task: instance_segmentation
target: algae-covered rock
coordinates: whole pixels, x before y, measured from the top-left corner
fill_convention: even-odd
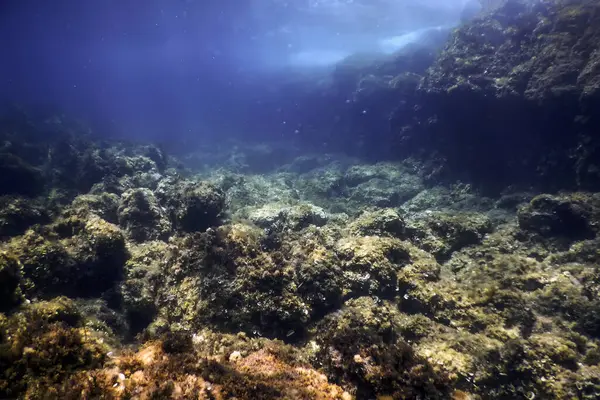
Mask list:
[[[20,304],[23,299],[21,288],[21,275],[20,266],[18,260],[10,255],[6,252],[0,250],[0,312],[5,312],[9,311],[14,307]]]
[[[168,164],[168,156],[163,148],[157,146],[152,144],[141,146],[136,151],[146,157],[154,162],[158,171],[163,171],[167,168]]]
[[[130,333],[130,327],[128,322],[121,310],[116,307],[117,304],[113,296],[104,296],[107,298],[79,298],[74,300],[78,311],[85,320],[85,326],[98,334],[102,334],[107,342],[111,346],[117,346],[132,337]]]
[[[51,240],[34,231],[30,230],[21,237],[12,240],[9,244],[8,250],[16,256],[22,265],[22,270],[24,282],[24,290],[27,295],[40,295],[44,293],[51,296],[64,291],[68,292],[76,289],[72,283],[78,279],[74,274],[74,263],[67,251],[55,238]]]
[[[474,375],[474,384],[478,386],[482,392],[494,399],[538,396],[551,399],[574,398],[581,398],[582,388],[586,387],[586,392],[592,386],[594,379],[588,375],[590,371],[582,365],[577,365],[582,355],[578,352],[576,343],[568,339],[550,333],[534,334],[528,340],[516,339],[507,341],[502,347],[490,351],[485,354],[480,362],[494,367],[479,370]],[[499,374],[504,378],[498,379]],[[580,379],[573,379],[576,375]]]
[[[398,240],[373,236],[365,237],[352,237],[340,239],[336,247],[336,251],[341,262],[342,270],[347,286],[347,290],[352,296],[375,295],[389,297],[396,293],[398,285],[398,279],[397,275],[404,266],[410,263],[410,255],[403,243]]]
[[[404,203],[400,208],[402,211],[409,215],[431,211],[441,210],[449,212],[487,212],[494,207],[494,200],[484,196],[479,192],[470,184],[461,182],[457,182],[451,185],[442,185],[429,187],[421,191],[412,198]]]
[[[99,338],[87,332],[83,326],[83,320],[72,301],[64,297],[45,302],[41,302],[29,305],[19,312],[5,319],[0,318],[0,398],[43,398],[55,394],[47,389],[53,385],[62,384],[68,380],[71,374],[101,367],[106,357],[107,350]]]
[[[578,241],[574,243],[565,251],[552,254],[548,257],[548,261],[555,263],[562,263],[560,264],[572,263],[598,265],[600,262],[600,238],[593,238],[595,239]]]
[[[117,212],[119,201],[119,197],[113,193],[101,193],[99,194],[86,194],[77,196],[70,205],[64,212],[65,216],[77,216],[81,218],[89,217],[92,214],[97,215],[108,222],[116,224],[118,221],[118,216]]]
[[[350,225],[350,229],[353,234],[367,236],[372,235],[379,236],[390,235],[394,237],[403,237],[405,232],[405,220],[400,216],[396,210],[388,208],[384,208],[373,211],[365,211]]]
[[[49,222],[48,210],[45,209],[41,203],[34,200],[21,197],[7,196],[0,196],[0,238],[16,236],[25,232],[30,227],[36,224]]]
[[[120,284],[120,292],[122,299],[122,307],[134,333],[140,331],[148,326],[156,316],[158,311],[157,304],[160,283],[164,281],[162,267],[169,249],[166,243],[159,241],[153,241],[130,247],[131,256],[124,266],[124,275],[123,280]]]
[[[570,195],[554,196],[545,194],[534,197],[529,204],[518,210],[519,225],[523,230],[537,233],[543,236],[555,236],[573,239],[580,239],[593,238],[600,227],[600,196],[595,194],[575,193]]]
[[[122,177],[118,177],[112,174],[106,176],[99,182],[94,184],[90,189],[88,193],[92,195],[99,195],[112,194],[118,197],[128,189],[133,189],[135,186],[130,176],[127,175]]]
[[[21,237],[13,239],[7,247],[21,262],[26,294],[46,297],[61,294],[86,297],[97,295],[113,287],[121,276],[123,266],[128,256],[123,235],[117,227],[96,216],[83,220],[74,217],[57,221],[52,227],[54,232],[36,232],[31,230]]]
[[[335,384],[328,382],[326,377],[305,362],[294,362],[290,360],[296,352],[280,343],[266,344],[239,336],[217,334],[205,331],[198,335],[181,335],[169,334],[156,341],[149,342],[136,351],[127,351],[114,357],[104,368],[74,373],[68,383],[51,387],[63,398],[78,396],[89,398],[98,393],[116,399],[125,399],[138,396],[142,398],[188,398],[224,400],[229,399],[257,399],[274,400],[283,398],[293,400],[315,399],[326,400],[351,400],[352,396]],[[204,350],[213,346],[223,349],[239,348],[228,352]]]
[[[398,207],[424,189],[423,182],[414,170],[400,163],[359,164],[343,159],[339,160],[335,159],[327,165],[309,172],[292,185],[303,197],[320,206],[332,212],[341,212],[351,215],[358,215],[367,208],[380,207]]]
[[[272,231],[299,230],[305,228],[310,225],[321,226],[325,225],[329,219],[329,215],[321,208],[308,203],[291,206],[284,206],[277,204],[268,204],[256,210],[250,212],[248,218],[258,226],[267,230]]]
[[[423,184],[417,175],[411,173],[399,165],[388,163],[386,164],[378,164],[371,166],[359,166],[351,167],[345,174],[342,181],[348,188],[346,189],[350,201],[358,205],[384,207],[397,207],[417,194],[423,189]]]
[[[205,182],[201,182],[184,189],[182,196],[182,205],[177,213],[177,221],[180,227],[187,231],[200,231],[217,224],[224,207],[224,195],[217,187]]]
[[[312,232],[308,227],[299,243],[285,243],[279,248],[269,250],[263,246],[265,235],[264,231],[252,225],[238,223],[225,225],[217,229],[186,236],[170,244],[168,256],[162,264],[156,298],[157,318],[152,329],[166,322],[181,329],[191,329],[206,325],[242,331],[255,336],[275,337],[295,342],[303,337],[308,321],[321,316],[341,303],[345,284],[341,266],[336,253],[318,241],[318,232]]]
[[[600,304],[600,300],[594,296],[590,298],[589,291],[576,277],[566,271],[564,273],[557,276],[537,294],[536,303],[538,310],[547,315],[560,315],[567,320],[574,323],[573,328],[583,333],[597,338],[600,337],[600,313],[598,312]]]
[[[313,248],[305,247],[300,244],[302,247],[299,252],[294,252],[292,262],[297,268],[297,277],[294,284],[299,295],[309,306],[311,318],[318,318],[327,312],[338,307],[342,304],[343,298],[348,292],[342,262],[336,253],[321,245],[317,245]]]
[[[122,194],[119,204],[118,213],[118,217],[119,225],[123,227],[131,239],[137,242],[160,239],[162,240],[167,239],[172,229],[171,223],[164,208],[160,206],[152,191],[146,188],[130,189]]]
[[[392,304],[385,302],[379,303],[368,296],[348,301],[341,310],[328,316],[312,328],[315,333],[315,343],[318,349],[315,355],[316,363],[323,366],[327,373],[345,383],[352,382],[357,387],[356,398],[386,397],[395,398],[442,398],[449,395],[448,378],[442,373],[436,373],[426,361],[414,353],[413,349],[400,335],[401,315]]]
[[[282,338],[290,337],[294,335],[301,336],[312,313],[311,307],[297,292],[298,282],[294,266],[286,261],[281,255],[262,252],[259,239],[252,231],[242,225],[233,225],[219,231],[221,244],[227,251],[224,255],[227,261],[221,268],[235,271],[235,275],[214,276],[211,280],[221,282],[221,290],[213,286],[211,292],[204,294],[216,298],[218,304],[222,304],[222,310],[212,310],[215,302],[205,305],[210,307],[210,313],[216,313],[217,320],[242,328],[247,331],[254,332],[267,336],[274,336]]]
[[[484,236],[488,233],[492,231],[492,224],[490,220],[486,215],[478,213],[460,212],[453,213],[443,212],[427,212],[409,219],[406,226],[406,235],[414,244],[435,255],[438,260],[445,260],[455,251],[467,246],[480,243]]]
[[[203,181],[197,182],[170,180],[166,180],[157,188],[159,200],[166,204],[172,218],[175,227],[184,231],[189,232],[203,231],[212,226],[218,225],[221,216],[225,206],[225,196],[222,190],[210,183]]]
[[[59,141],[51,146],[48,157],[49,161],[47,164],[45,173],[53,186],[61,188],[74,195],[87,192],[94,184],[98,183],[106,176],[110,175],[111,171],[116,165],[116,156],[109,149],[97,147],[93,142],[81,139],[73,139],[69,138],[64,140]]]
[[[89,289],[93,292],[97,292],[110,288],[117,280],[121,278],[123,266],[129,256],[122,233],[115,225],[109,223],[98,217],[92,217],[85,221],[81,231],[73,236],[60,240],[72,256],[77,266],[78,270],[75,275],[80,285]]]
[[[444,50],[426,73],[417,91],[418,104],[410,103],[397,109],[393,119],[395,136],[393,141],[398,152],[428,159],[442,159],[443,174],[451,180],[464,179],[494,191],[516,184],[541,184],[554,190],[580,185],[597,190],[599,157],[597,135],[599,120],[593,110],[598,106],[597,53],[600,21],[598,17],[599,4],[593,0],[560,0],[538,1],[510,0],[457,28],[453,33]]]

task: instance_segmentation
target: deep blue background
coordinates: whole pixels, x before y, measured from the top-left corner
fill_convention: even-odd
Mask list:
[[[103,133],[154,140],[192,142],[239,135],[258,139],[295,137],[301,127],[286,124],[286,117],[294,112],[295,99],[305,90],[281,93],[282,84],[303,76],[304,82],[315,82],[323,76],[304,64],[323,61],[332,54],[371,50],[379,38],[402,34],[414,29],[455,22],[464,0],[413,0],[409,1],[375,0],[359,2],[300,0],[287,2],[279,0],[22,0],[2,0],[0,4],[0,43],[3,49],[0,64],[0,101],[51,106],[95,123]],[[289,65],[294,57],[303,59],[303,65]]]

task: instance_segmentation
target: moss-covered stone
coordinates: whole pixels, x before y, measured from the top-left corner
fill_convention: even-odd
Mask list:
[[[249,213],[248,219],[258,226],[269,231],[279,232],[289,230],[299,230],[305,228],[310,225],[321,226],[325,225],[329,219],[329,215],[321,208],[308,203],[291,206],[287,206],[279,204],[268,204],[260,208]]]
[[[96,216],[84,220],[74,217],[58,220],[52,227],[53,231],[43,232],[29,231],[21,237],[13,239],[8,246],[8,250],[18,258],[22,266],[25,294],[46,297],[61,294],[86,297],[96,295],[113,287],[122,274],[123,266],[128,257],[123,235],[117,227]]]
[[[20,237],[10,242],[8,250],[18,258],[22,266],[22,271],[24,282],[24,291],[28,296],[32,296],[45,294],[51,296],[61,292],[75,289],[72,284],[78,278],[71,272],[74,272],[73,261],[70,257],[66,249],[55,240],[49,240],[38,233],[30,230]]]
[[[222,215],[225,204],[225,197],[223,192],[219,188],[208,182],[200,181],[202,182],[178,182],[170,187],[167,185],[160,189],[160,197],[167,204],[173,219],[173,223],[177,228],[187,232],[203,231],[212,226],[218,225],[219,220]]]
[[[350,226],[351,232],[356,235],[369,236],[369,235],[380,236],[389,235],[401,238],[405,236],[405,220],[400,216],[396,210],[388,208],[379,209],[379,210],[363,212]]]
[[[131,189],[122,194],[119,204],[118,213],[118,217],[119,225],[124,228],[130,238],[137,242],[141,242],[158,239],[163,240],[167,239],[172,230],[172,226],[169,220],[165,209],[159,205],[157,200],[153,193],[149,189],[142,188],[138,189]]]
[[[480,243],[484,236],[492,231],[492,224],[489,218],[485,215],[477,213],[461,212],[454,213],[442,212],[426,212],[421,215],[414,217],[407,221],[406,230],[406,235],[414,244],[435,255],[438,260],[445,260],[455,251],[467,246]]]
[[[556,236],[577,239],[593,238],[600,227],[600,197],[594,194],[576,193],[562,196],[542,195],[534,197],[529,204],[519,209],[519,225],[523,230],[537,233],[544,236]]]
[[[118,222],[118,213],[119,197],[113,193],[101,193],[99,194],[86,194],[77,196],[70,205],[64,212],[65,216],[76,216],[82,218],[88,217],[92,214],[96,215],[110,223],[117,224]]]
[[[0,196],[0,238],[5,238],[15,236],[24,233],[30,227],[34,225],[49,222],[49,211],[45,209],[41,203],[34,200],[21,197],[7,196]]]
[[[384,238],[373,236],[366,237],[353,237],[341,239],[336,247],[336,251],[341,262],[342,271],[346,284],[346,294],[354,297],[365,295],[375,295],[389,297],[394,295],[398,288],[398,272],[411,261],[409,253],[401,241],[388,238]]]
[[[164,280],[162,266],[169,251],[167,244],[160,241],[153,241],[130,247],[131,257],[124,266],[124,277],[120,285],[120,293],[122,297],[122,307],[134,333],[138,332],[145,328],[153,321],[157,314],[157,302],[160,285]]]
[[[0,396],[8,398],[24,397],[29,398],[39,398],[53,395],[45,390],[53,385],[62,384],[75,372],[100,367],[104,361],[107,350],[100,339],[82,327],[82,319],[73,302],[65,298],[58,298],[53,301],[34,303],[8,318],[0,321]]]
[[[411,347],[399,334],[399,324],[400,314],[393,305],[386,302],[380,303],[369,297],[362,297],[348,301],[342,310],[327,317],[313,328],[315,332],[317,351],[315,355],[315,362],[323,366],[328,373],[344,382],[352,382],[357,385],[356,398],[382,397],[387,396],[391,398],[441,397],[449,395],[448,379],[443,373],[437,374],[425,360],[415,354]]]
[[[600,313],[598,313],[598,308],[600,301],[594,297],[590,298],[582,283],[576,278],[566,271],[565,273],[558,275],[538,294],[536,302],[541,312],[548,315],[552,315],[557,313],[567,320],[574,322],[574,328],[582,332],[595,337],[600,337]]]
[[[23,299],[21,288],[21,275],[20,266],[18,260],[10,255],[6,252],[0,250],[0,312],[5,312],[9,311],[14,307],[20,304]]]

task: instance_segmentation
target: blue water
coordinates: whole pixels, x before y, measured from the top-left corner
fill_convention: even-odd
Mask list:
[[[367,52],[390,53],[421,39],[426,32],[456,25],[464,12],[465,0],[358,1],[342,0],[314,1],[247,0],[203,1],[198,0],[160,1],[64,1],[6,0],[0,3],[0,40],[3,56],[0,65],[0,100],[30,106],[51,106],[95,123],[102,134],[161,141],[201,142],[225,135],[241,136],[249,140],[271,138],[296,140],[303,127],[293,121],[297,99],[308,90],[318,90],[318,85],[329,78],[334,65],[350,55]],[[289,83],[303,81],[303,86],[289,90]]]

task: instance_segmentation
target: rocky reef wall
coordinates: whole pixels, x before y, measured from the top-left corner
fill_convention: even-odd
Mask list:
[[[598,188],[598,131],[600,127],[597,114],[600,92],[598,63],[600,28],[600,5],[594,1],[560,1],[541,2],[509,1],[487,14],[456,30],[443,52],[428,70],[418,88],[420,118],[417,125],[407,120],[408,110],[397,109],[395,125],[401,132],[399,149],[414,150],[415,147],[439,152],[450,174],[459,174],[476,181],[501,185],[524,183],[532,183],[554,189],[569,187]]]
[[[500,2],[451,32],[448,41],[442,32],[438,32],[436,39],[406,48],[391,59],[362,63],[360,57],[350,58],[337,67],[329,86],[300,96],[300,109],[311,109],[315,100],[339,105],[327,108],[314,121],[314,133],[302,132],[305,143],[328,143],[329,148],[340,149],[365,157],[396,159],[414,157],[430,162],[433,180],[462,179],[494,191],[509,185],[537,186],[550,190],[565,188],[596,189],[599,184],[600,151],[598,134],[600,123],[597,111],[600,106],[600,4],[591,0],[557,0],[539,1],[509,0]]]

